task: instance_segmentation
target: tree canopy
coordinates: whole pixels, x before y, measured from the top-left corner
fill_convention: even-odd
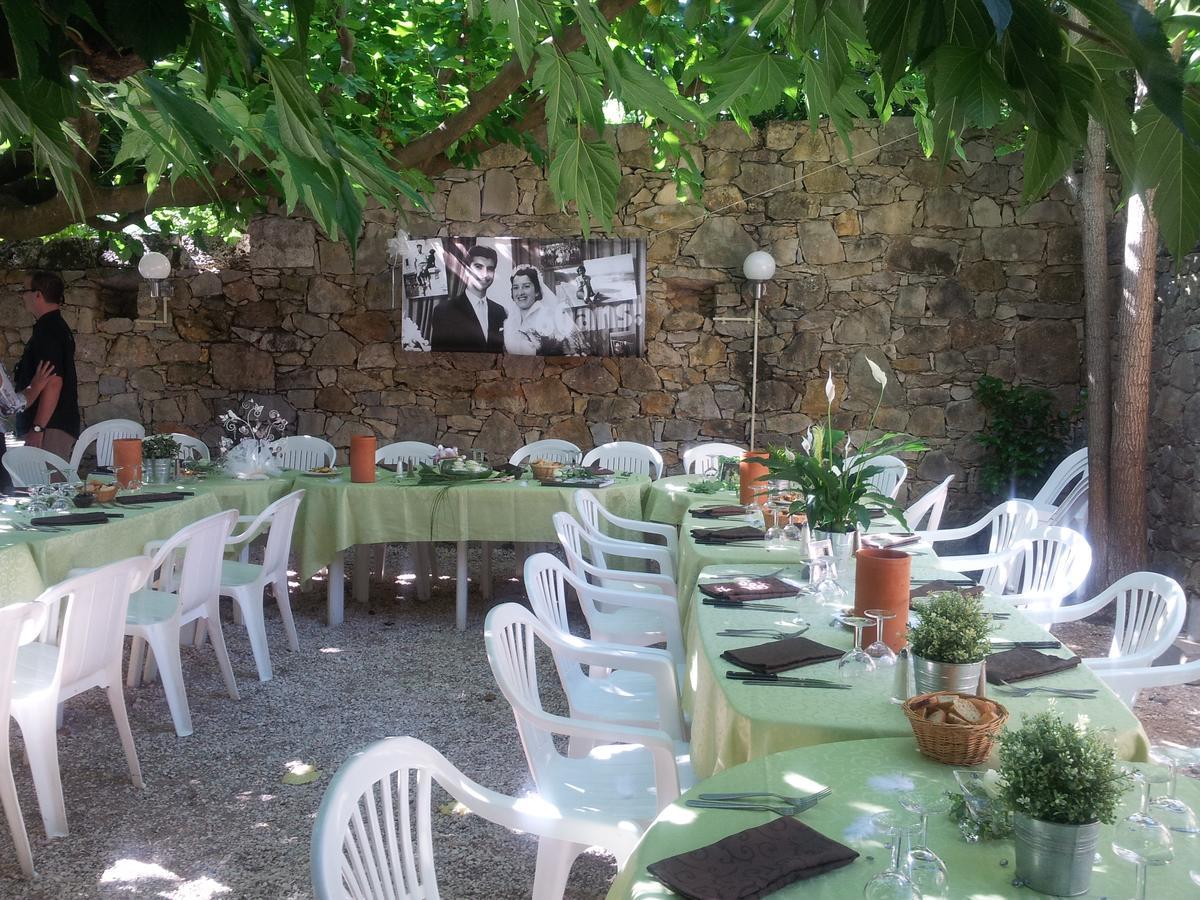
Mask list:
[[[1200,23],[1182,4],[1160,3],[1157,16],[1127,0],[803,0],[373,0],[0,0],[8,41],[0,40],[0,238],[44,237],[77,222],[116,232],[157,210],[213,204],[224,215],[245,217],[271,197],[308,208],[330,237],[358,234],[366,197],[390,206],[420,205],[430,177],[451,166],[469,166],[482,150],[501,142],[523,143],[548,163],[551,186],[564,205],[574,203],[583,230],[612,225],[620,172],[602,128],[616,111],[648,128],[656,158],[687,191],[700,188],[701,173],[687,146],[717,117],[731,116],[744,125],[768,113],[828,118],[846,135],[856,117],[911,114],[929,152],[948,160],[965,128],[1005,126],[1024,144],[1025,197],[1038,199],[1066,172],[1084,143],[1089,113],[1107,128],[1111,155],[1127,191],[1158,187],[1153,202],[1167,245],[1178,256],[1200,240],[1200,107],[1190,43]],[[1135,74],[1145,85],[1148,99],[1134,115]],[[1082,24],[1065,14],[1068,5],[1082,14]],[[1185,51],[1177,62],[1168,41]]]

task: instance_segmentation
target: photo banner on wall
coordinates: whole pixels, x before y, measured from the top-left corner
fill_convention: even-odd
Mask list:
[[[408,239],[403,256],[403,349],[423,351],[468,351],[549,356],[642,356],[645,348],[645,239],[542,239],[501,237]]]

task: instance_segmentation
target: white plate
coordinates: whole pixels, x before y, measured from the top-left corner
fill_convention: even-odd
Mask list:
[[[332,478],[337,477],[341,474],[339,471],[329,472],[305,471],[300,474],[312,477]]]

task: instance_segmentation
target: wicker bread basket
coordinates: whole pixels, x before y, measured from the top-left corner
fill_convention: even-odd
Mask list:
[[[948,691],[914,696],[903,704],[902,708],[911,725],[920,753],[945,765],[970,766],[981,764],[988,758],[996,737],[1009,717],[1007,709],[995,701],[974,695]],[[971,704],[983,715],[984,720],[977,724],[960,724],[930,721],[925,716],[928,711],[939,707],[939,700],[957,697]]]
[[[553,479],[558,470],[563,467],[563,463],[556,461],[551,461],[539,459],[530,462],[530,468],[535,478],[542,480],[546,480]]]

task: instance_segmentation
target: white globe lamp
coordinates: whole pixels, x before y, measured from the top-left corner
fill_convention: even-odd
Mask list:
[[[754,282],[765,282],[772,278],[776,270],[776,264],[773,258],[767,251],[757,250],[750,253],[745,259],[743,265],[743,271],[747,280]]]

